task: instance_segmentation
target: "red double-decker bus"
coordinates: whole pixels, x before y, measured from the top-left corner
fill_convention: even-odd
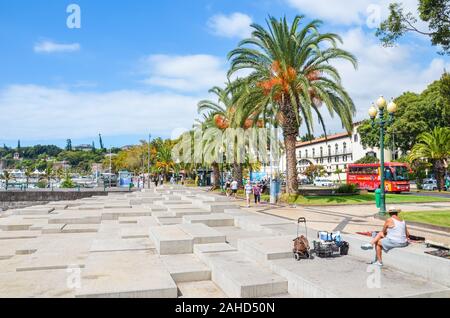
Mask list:
[[[347,184],[355,184],[359,189],[373,191],[380,188],[381,182],[381,164],[352,164],[347,166]],[[386,192],[395,193],[410,192],[410,184],[409,175],[410,169],[407,164],[399,163],[385,163],[385,188]]]

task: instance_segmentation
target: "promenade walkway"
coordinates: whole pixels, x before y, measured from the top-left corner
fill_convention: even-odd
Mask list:
[[[316,259],[298,262],[293,259],[292,242],[296,234],[296,224],[291,219],[303,213],[314,221],[308,234],[311,241],[316,237],[315,228],[323,229],[327,223],[314,216],[315,211],[288,210],[279,212],[285,217],[266,215],[267,211],[240,208],[240,202],[196,189],[167,186],[135,193],[112,193],[105,197],[96,197],[74,201],[54,202],[47,205],[7,211],[0,216],[0,297],[78,297],[82,298],[115,297],[187,298],[230,297],[254,298],[265,297],[432,297],[437,296],[450,297],[450,264],[448,260],[427,255],[425,246],[417,245],[390,253],[385,260],[386,266],[381,271],[366,264],[374,257],[372,253],[362,252],[359,247],[367,238],[349,234],[344,237],[351,243],[350,255],[333,259]],[[335,224],[340,224],[344,215],[336,217]]]

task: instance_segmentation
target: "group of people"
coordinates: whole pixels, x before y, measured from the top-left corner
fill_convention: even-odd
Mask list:
[[[247,207],[250,207],[251,199],[253,195],[255,204],[258,205],[261,203],[261,196],[264,191],[265,184],[258,182],[252,184],[250,180],[251,179],[247,179],[245,183],[244,189],[246,197]],[[235,180],[227,180],[225,186],[225,192],[228,197],[232,196],[237,199],[238,189],[239,191],[239,185],[238,181],[234,179]]]

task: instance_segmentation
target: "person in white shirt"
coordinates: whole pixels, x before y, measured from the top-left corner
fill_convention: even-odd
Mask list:
[[[247,205],[248,208],[250,208],[251,195],[253,191],[253,188],[250,179],[247,179],[246,185],[245,186],[245,190]]]
[[[233,180],[231,184],[231,187],[232,193],[235,199],[236,197],[237,199],[238,186],[238,182],[235,180]]]
[[[387,253],[391,250],[397,248],[403,248],[409,245],[410,234],[407,227],[406,222],[400,219],[398,215],[399,215],[400,211],[396,209],[391,209],[388,213],[390,214],[390,218],[386,221],[382,231],[373,239],[371,243],[363,245],[361,249],[368,250],[373,249],[375,246],[376,252],[376,260],[371,264],[379,266],[383,266],[382,258],[382,254],[383,250]]]

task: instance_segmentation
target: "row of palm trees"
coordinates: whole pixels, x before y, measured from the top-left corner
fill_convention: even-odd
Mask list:
[[[301,126],[312,134],[314,127],[313,118],[317,118],[324,131],[326,131],[322,110],[327,111],[332,117],[337,115],[345,129],[352,131],[352,119],[355,113],[354,103],[342,84],[340,74],[332,63],[338,60],[349,61],[356,69],[357,61],[353,55],[339,47],[343,40],[336,34],[319,32],[322,22],[317,19],[307,23],[303,16],[298,16],[289,25],[286,18],[280,19],[269,17],[266,28],[257,24],[252,25],[253,31],[251,37],[240,42],[237,48],[231,51],[228,56],[231,65],[228,75],[229,80],[225,87],[214,87],[209,91],[215,96],[215,100],[204,100],[199,103],[198,110],[202,118],[194,128],[205,131],[212,127],[224,131],[229,128],[240,128],[244,129],[270,127],[281,128],[284,141],[284,150],[287,160],[286,189],[288,193],[298,193],[298,176],[296,152],[296,145]],[[213,134],[203,139],[204,152],[216,153],[225,145],[218,145]],[[232,166],[233,176],[239,183],[242,179],[243,169],[248,163],[239,163],[236,159]],[[219,162],[213,162],[211,166],[214,174],[215,186],[219,186]],[[241,70],[245,70],[250,74],[242,78],[237,76]],[[231,77],[237,77],[233,82]]]
[[[55,177],[62,178],[65,173],[62,169],[54,171],[51,167],[47,167],[43,172],[43,173],[38,176],[38,181],[42,182],[45,181],[48,187],[51,183],[51,179]],[[16,179],[8,170],[4,170],[0,176],[0,180],[4,180],[5,185],[5,189],[8,190],[10,183]],[[24,172],[25,180],[26,180],[25,185],[28,189],[31,180],[35,175],[35,169],[31,167],[27,167]]]

